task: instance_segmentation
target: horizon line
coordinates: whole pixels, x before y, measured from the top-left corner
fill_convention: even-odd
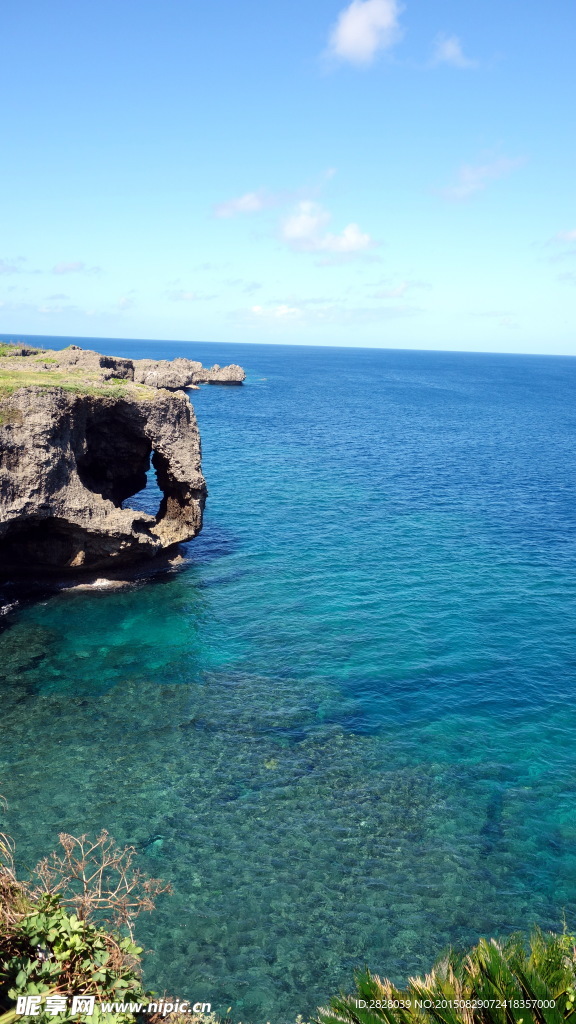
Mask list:
[[[576,358],[576,354],[566,353],[522,352],[514,352],[479,349],[426,348],[410,347],[370,345],[355,346],[335,344],[310,344],[304,343],[247,341],[216,341],[197,339],[147,338],[125,338],[116,336],[53,335],[6,332],[0,332],[0,340],[8,339],[13,342],[24,339],[47,339],[76,341],[125,342],[140,342],[156,344],[166,344],[232,346],[244,346],[278,348],[333,349],[342,349],[352,351],[426,352],[444,354],[501,356],[568,359]]]

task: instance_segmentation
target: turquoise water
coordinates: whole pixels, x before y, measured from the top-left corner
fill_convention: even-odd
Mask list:
[[[2,822],[16,838],[22,867],[53,848],[62,829],[77,833],[107,828],[119,841],[139,844],[146,871],[170,880],[175,889],[138,928],[148,949],[147,981],[154,988],[206,1001],[249,1024],[286,1024],[352,983],[354,967],[366,965],[397,980],[426,969],[447,945],[529,926],[559,927],[564,913],[576,928],[575,488],[574,458],[576,362],[571,359],[415,352],[95,341],[92,346],[118,355],[188,356],[245,365],[249,379],[243,388],[208,387],[192,394],[203,438],[203,465],[210,492],[203,534],[184,549],[183,565],[118,593],[69,592],[19,610],[0,637],[2,712],[0,788],[10,803]],[[152,509],[157,497],[153,478],[134,500]]]

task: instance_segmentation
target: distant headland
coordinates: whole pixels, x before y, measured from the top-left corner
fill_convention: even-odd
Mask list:
[[[113,569],[157,554],[200,533],[207,490],[201,470],[201,444],[194,411],[183,389],[198,387],[200,383],[240,385],[246,376],[238,365],[205,369],[200,362],[181,358],[171,360],[134,360],[103,355],[74,345],[59,351],[5,343],[0,347],[0,571],[5,577],[41,572]],[[150,463],[154,466],[163,498],[156,516],[122,507],[125,501],[144,487]]]

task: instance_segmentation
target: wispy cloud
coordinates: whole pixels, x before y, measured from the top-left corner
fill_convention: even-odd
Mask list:
[[[254,214],[272,206],[277,205],[281,200],[279,196],[261,191],[249,192],[237,197],[218,204],[214,208],[214,215],[218,218],[227,219],[248,214]]]
[[[377,289],[373,294],[375,298],[398,299],[406,298],[409,293],[416,289],[423,289],[430,288],[430,285],[426,282],[418,280],[403,280],[396,282],[388,279],[381,282]]]
[[[570,227],[558,232],[543,242],[534,243],[538,248],[548,252],[546,259],[548,263],[563,263],[567,260],[572,260],[576,258],[576,228]],[[563,281],[566,279],[564,274],[560,274],[558,280]]]
[[[318,204],[310,201],[301,201],[284,221],[282,225],[282,238],[295,251],[336,254],[349,257],[367,250],[376,244],[369,234],[362,232],[356,223],[350,223],[340,233],[336,234],[325,230],[331,219],[331,214]]]
[[[66,312],[78,312],[79,310],[77,306],[71,305],[60,305],[44,304],[37,307],[37,311],[42,314],[51,315],[57,315]]]
[[[65,274],[76,273],[96,274],[100,272],[100,268],[95,266],[89,266],[80,261],[64,261],[55,265],[52,269],[52,273],[59,275]]]
[[[266,306],[256,305],[252,306],[250,312],[257,318],[264,318],[280,320],[292,319],[296,319],[302,316],[303,310],[297,307],[286,304],[279,304]]]
[[[515,329],[519,327],[519,325],[513,314],[509,311],[505,310],[486,310],[488,311],[474,312],[471,314],[473,317],[490,319],[495,321],[498,326],[510,329]]]
[[[329,56],[358,65],[369,65],[379,51],[391,48],[401,37],[399,18],[402,8],[396,0],[354,0],[341,11],[330,34],[327,52]]]
[[[275,190],[262,188],[251,191],[212,206],[212,214],[219,219],[229,219],[258,214],[264,211],[280,207],[287,207],[291,204],[298,201],[315,200],[321,195],[327,184],[337,173],[337,168],[328,166],[316,180],[310,181],[299,187],[284,188]],[[215,265],[206,264],[196,269],[217,269]]]
[[[251,294],[262,288],[262,284],[260,282],[252,281],[248,281],[242,278],[235,278],[231,279],[228,279],[224,281],[225,286],[232,288],[240,288],[245,294]]]
[[[176,290],[170,290],[166,293],[168,298],[172,301],[181,301],[186,302],[195,301],[201,297],[194,291],[183,289],[178,289]]]
[[[269,304],[252,306],[249,310],[238,311],[232,315],[236,318],[254,323],[265,323],[270,326],[274,323],[279,326],[296,322],[303,324],[315,324],[322,323],[355,325],[363,323],[384,322],[394,319],[413,316],[423,312],[419,307],[403,305],[382,305],[360,306],[345,302],[326,299],[304,299],[290,298],[285,302],[273,302]]]
[[[441,190],[441,194],[447,199],[453,201],[464,201],[484,190],[490,183],[507,175],[522,165],[523,160],[518,158],[514,159],[502,157],[486,163],[474,165],[466,164],[461,167],[454,183],[450,186]]]
[[[11,259],[0,258],[0,274],[5,275],[20,273],[23,269],[19,264],[24,262],[23,258]]]
[[[436,38],[432,58],[432,65],[437,66],[442,64],[446,64],[456,68],[464,70],[478,67],[478,62],[465,56],[459,38],[455,35],[448,35],[444,33],[440,33]]]
[[[551,250],[548,259],[550,263],[556,263],[574,259],[576,256],[576,229],[567,229],[559,232],[544,243],[540,243],[544,249]],[[558,278],[560,280],[563,275]]]

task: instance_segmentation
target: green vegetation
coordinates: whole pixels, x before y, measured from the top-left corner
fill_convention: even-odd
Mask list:
[[[58,387],[73,393],[103,395],[113,393],[117,394],[121,389],[117,381],[109,383],[101,380],[92,381],[83,374],[70,370],[44,371],[37,369],[29,370],[25,369],[19,370],[12,369],[0,370],[0,396],[4,396],[12,393],[22,387],[34,387],[51,388]],[[123,385],[131,383],[124,380]]]
[[[396,988],[391,982],[365,971],[357,975],[355,994],[333,998],[328,1007],[318,1010],[318,1024],[471,1024],[558,1024],[568,1021],[576,1023],[576,941],[573,935],[547,933],[535,930],[528,944],[522,935],[515,934],[500,942],[483,939],[468,953],[449,952],[425,978],[411,978],[405,989]]]
[[[140,972],[141,948],[134,943],[132,933],[134,920],[140,912],[153,909],[155,896],[170,889],[160,881],[148,878],[131,866],[136,853],[133,847],[119,849],[105,831],[95,841],[62,834],[59,839],[64,852],[53,854],[39,863],[30,882],[21,882],[15,876],[12,843],[8,836],[0,835],[0,1024],[11,1024],[20,1017],[11,1005],[21,996],[40,996],[38,1024],[88,1021],[112,1024],[134,1024],[135,1014],[128,1012],[101,1012],[100,1002],[133,1002],[147,1004],[155,997],[143,989]],[[70,994],[96,996],[96,1004],[92,1015],[71,1011]],[[61,1008],[46,1002],[58,996],[66,996],[66,1005]]]
[[[0,343],[0,357],[18,357],[20,354],[23,348],[25,348],[28,354],[31,355],[38,354],[44,351],[44,350],[31,347],[24,343],[14,342],[9,342],[7,343]]]
[[[0,370],[0,401],[7,396],[24,387],[59,388],[72,394],[119,398],[124,397],[145,400],[152,398],[156,392],[147,386],[119,377],[104,378],[101,368],[95,365],[63,365],[55,355],[49,353],[53,350],[33,349],[16,343],[0,344],[0,356],[7,357]],[[22,355],[22,348],[26,348],[26,354]],[[5,417],[0,423],[6,422]]]
[[[41,370],[36,367],[28,369],[10,369],[0,369],[0,400],[23,387],[60,388],[68,392],[81,395],[120,397],[129,397],[146,400],[153,397],[155,393],[154,389],[125,379],[115,378],[104,380],[96,374],[88,371],[75,369]]]
[[[97,999],[94,1014],[90,1019],[97,1023],[102,1016],[98,1008],[99,1001],[148,1001],[139,975],[135,970],[142,949],[134,944],[130,938],[91,925],[66,911],[61,905],[57,896],[44,895],[35,903],[30,902],[28,910],[4,941],[0,969],[0,997],[15,1001],[19,995],[54,995],[58,993],[96,993]],[[54,1015],[41,1012],[38,1021],[51,1020],[61,1024],[71,1018],[68,1006],[64,1011]],[[133,1014],[113,1014],[116,1023],[133,1021]],[[83,1014],[76,1019],[85,1020]]]

